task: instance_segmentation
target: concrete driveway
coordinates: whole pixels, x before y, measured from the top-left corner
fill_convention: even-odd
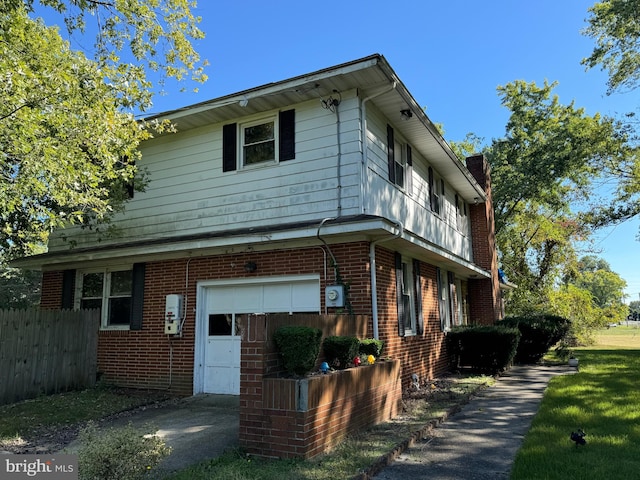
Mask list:
[[[125,426],[130,423],[136,428],[153,427],[157,435],[163,438],[168,446],[172,448],[171,454],[162,462],[161,468],[166,471],[181,470],[191,465],[217,457],[227,449],[238,445],[239,431],[239,396],[223,395],[207,395],[203,394],[174,401],[161,406],[144,409],[123,417],[103,422],[99,425],[100,429],[107,429],[112,427]],[[81,446],[77,439],[63,450],[68,453],[74,453]]]

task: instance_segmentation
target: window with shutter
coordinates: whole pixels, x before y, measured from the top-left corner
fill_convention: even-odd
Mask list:
[[[223,171],[227,172],[245,168],[268,165],[295,159],[295,110],[291,109],[278,114],[255,119],[249,122],[228,124],[223,126]]]
[[[142,328],[142,316],[144,284],[144,264],[135,264],[132,269],[89,271],[78,272],[76,276],[76,308],[85,309],[100,309],[101,328],[108,329],[125,329],[138,330]]]

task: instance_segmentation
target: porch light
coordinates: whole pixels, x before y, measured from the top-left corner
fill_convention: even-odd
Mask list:
[[[401,117],[404,120],[409,120],[413,115],[412,111],[408,109],[404,109],[400,111]]]

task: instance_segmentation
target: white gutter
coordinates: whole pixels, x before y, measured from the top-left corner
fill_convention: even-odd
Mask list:
[[[391,237],[379,239],[370,243],[370,265],[371,285],[372,295],[371,293],[372,305],[372,312],[373,334],[374,339],[379,340],[379,326],[378,319],[377,296],[376,262],[375,248],[377,244],[395,239],[401,237],[404,231],[402,223],[395,221],[398,228],[398,233]]]
[[[366,103],[367,101],[396,89],[397,85],[395,80],[392,85],[387,89],[371,95],[363,99],[361,103],[361,122],[362,128],[363,144],[361,176],[361,194],[361,211],[363,214],[367,213],[365,205],[366,193],[366,182],[368,158],[368,145],[367,126]]]

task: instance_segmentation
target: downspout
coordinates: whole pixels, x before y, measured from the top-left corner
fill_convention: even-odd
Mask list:
[[[380,239],[370,243],[370,264],[371,286],[372,312],[373,334],[374,339],[379,340],[378,308],[377,307],[377,290],[376,267],[376,261],[375,248],[378,244],[398,238],[403,234],[403,224],[395,220],[395,223],[398,228],[398,233],[390,237]]]
[[[361,210],[364,215],[366,213],[365,202],[367,192],[366,189],[366,185],[368,157],[368,145],[367,126],[366,103],[370,100],[393,90],[397,88],[397,83],[395,80],[389,89],[379,92],[371,95],[363,99],[361,103],[361,114],[362,136],[363,149],[362,153],[361,174]]]

